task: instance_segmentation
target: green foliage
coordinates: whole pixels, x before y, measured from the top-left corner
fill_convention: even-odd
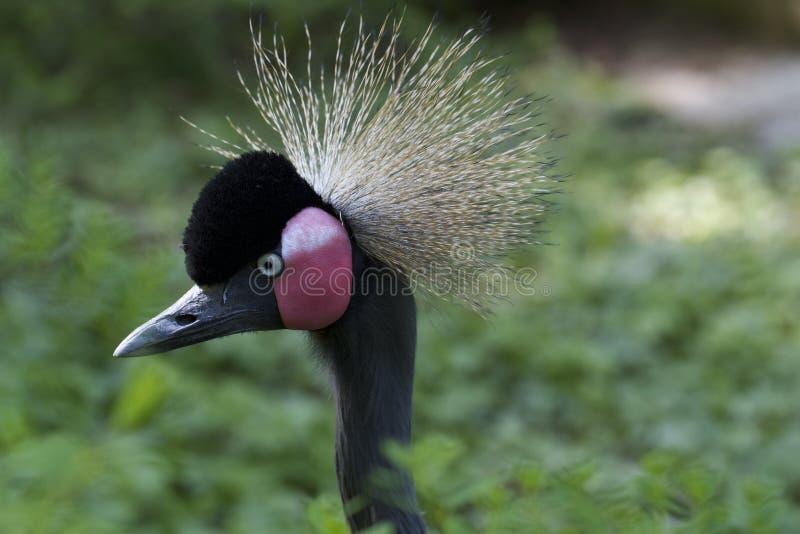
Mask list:
[[[415,446],[391,451],[414,472],[431,532],[618,532],[755,533],[792,532],[800,522],[800,387],[800,276],[800,186],[800,153],[764,153],[750,147],[745,138],[691,132],[635,102],[619,82],[559,49],[550,26],[538,22],[522,33],[537,55],[511,55],[517,88],[554,96],[543,117],[567,136],[551,148],[563,156],[562,172],[570,174],[545,239],[559,244],[520,251],[515,261],[536,267],[535,296],[514,296],[489,322],[447,305],[421,314],[415,402]],[[187,282],[177,244],[190,203],[218,160],[191,145],[200,139],[176,118],[182,114],[212,129],[223,129],[225,113],[258,122],[234,81],[234,58],[248,75],[247,2],[207,2],[115,2],[96,4],[3,2],[0,7],[3,110],[0,138],[0,532],[347,532],[337,494],[332,456],[333,416],[329,384],[299,333],[242,335],[151,358],[113,361],[110,352],[132,328],[179,297]],[[303,41],[297,20],[322,23],[345,12],[337,2],[303,4],[296,10],[265,3],[268,14],[280,11],[292,43]],[[512,48],[519,34],[491,33],[489,47]],[[424,8],[411,8],[411,33],[429,16]]]

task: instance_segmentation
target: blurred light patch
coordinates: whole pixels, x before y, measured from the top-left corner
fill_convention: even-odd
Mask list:
[[[646,181],[654,185],[635,195],[630,205],[627,222],[630,233],[644,240],[667,239],[679,241],[700,242],[719,237],[738,237],[752,241],[769,240],[779,238],[797,238],[796,195],[783,198],[766,183],[763,175],[731,150],[717,149],[708,155],[704,164],[697,174],[683,174],[662,160],[644,164],[640,172]]]
[[[718,50],[714,56],[707,58],[678,57],[666,59],[650,58],[638,61],[630,67],[627,77],[640,97],[664,112],[688,124],[712,128],[753,128],[759,141],[766,146],[783,148],[800,145],[800,56],[791,53],[763,56],[756,53],[725,53]]]
[[[735,231],[737,225],[738,211],[736,206],[724,198],[716,184],[708,178],[700,176],[678,186],[659,186],[645,192],[634,203],[631,209],[630,231],[643,239],[665,238],[684,241],[703,241],[719,233]]]

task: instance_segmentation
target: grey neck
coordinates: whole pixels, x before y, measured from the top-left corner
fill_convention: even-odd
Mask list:
[[[425,526],[419,514],[414,487],[410,476],[387,458],[383,451],[387,441],[409,443],[411,430],[411,414],[416,336],[416,311],[413,297],[397,275],[354,253],[356,279],[356,288],[347,312],[338,322],[315,336],[333,370],[337,409],[336,434],[336,466],[340,492],[348,512],[348,520],[352,530],[357,532],[377,523],[386,522],[392,524],[398,534],[425,533]]]

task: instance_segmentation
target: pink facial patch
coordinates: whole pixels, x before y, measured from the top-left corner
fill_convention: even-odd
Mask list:
[[[351,246],[347,232],[340,221],[322,209],[311,207],[302,210],[289,220],[282,233],[281,251],[285,266],[283,273],[276,279],[275,292],[279,310],[284,326],[291,329],[315,330],[329,326],[343,315],[349,304],[353,280]]]

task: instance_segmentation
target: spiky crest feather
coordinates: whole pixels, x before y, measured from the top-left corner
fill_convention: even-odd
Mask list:
[[[400,51],[401,19],[386,18],[376,35],[367,32],[361,19],[349,54],[342,49],[346,23],[340,26],[332,78],[327,79],[322,68],[317,79],[312,76],[311,38],[306,26],[309,44],[306,80],[301,82],[290,72],[285,42],[274,36],[272,48],[263,47],[261,29],[251,29],[258,85],[252,90],[239,73],[239,79],[264,121],[279,137],[284,151],[304,180],[347,221],[359,245],[371,256],[410,277],[412,283],[441,296],[452,296],[481,312],[495,299],[497,284],[507,282],[511,271],[502,265],[509,252],[533,241],[534,228],[548,205],[540,196],[550,192],[551,179],[537,149],[547,135],[534,136],[534,111],[528,108],[531,98],[508,99],[506,77],[497,69],[497,58],[485,58],[475,51],[481,35],[472,29],[448,43],[433,44],[434,24],[429,25],[421,37]],[[247,150],[272,150],[252,129],[230,124],[249,148],[243,148],[200,129],[223,145],[208,147],[229,159]]]

